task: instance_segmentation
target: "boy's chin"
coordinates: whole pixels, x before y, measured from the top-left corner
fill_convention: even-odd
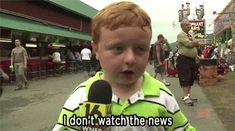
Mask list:
[[[118,83],[121,85],[128,85],[126,86],[131,85],[132,85],[136,83],[138,80],[139,79],[120,79],[122,80],[118,80]]]

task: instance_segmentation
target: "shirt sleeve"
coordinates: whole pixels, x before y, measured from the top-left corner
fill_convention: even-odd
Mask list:
[[[23,48],[23,54],[24,56],[28,56],[27,52],[25,48]]]

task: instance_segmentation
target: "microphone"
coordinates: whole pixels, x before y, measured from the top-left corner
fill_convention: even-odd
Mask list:
[[[88,94],[88,101],[83,103],[81,106],[81,116],[94,116],[95,120],[98,118],[99,117],[107,117],[110,113],[111,115],[111,108],[112,94],[112,90],[111,86],[107,81],[103,80],[98,80],[91,84]],[[98,125],[97,126],[96,120],[93,126],[88,125],[88,127],[93,128],[99,129],[103,129],[106,128]],[[83,126],[82,128],[84,128]]]

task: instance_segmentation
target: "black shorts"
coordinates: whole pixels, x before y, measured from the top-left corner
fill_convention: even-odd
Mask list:
[[[181,87],[192,86],[194,82],[195,76],[195,72],[196,66],[195,59],[191,58],[181,55],[179,55],[177,59],[177,63],[176,65],[178,73],[179,80]]]

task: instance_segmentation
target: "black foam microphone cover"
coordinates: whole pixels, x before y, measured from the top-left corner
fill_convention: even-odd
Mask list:
[[[112,90],[111,86],[107,81],[103,80],[98,80],[94,82],[93,82],[88,93],[88,102],[98,103],[103,104],[110,104],[112,100]]]

